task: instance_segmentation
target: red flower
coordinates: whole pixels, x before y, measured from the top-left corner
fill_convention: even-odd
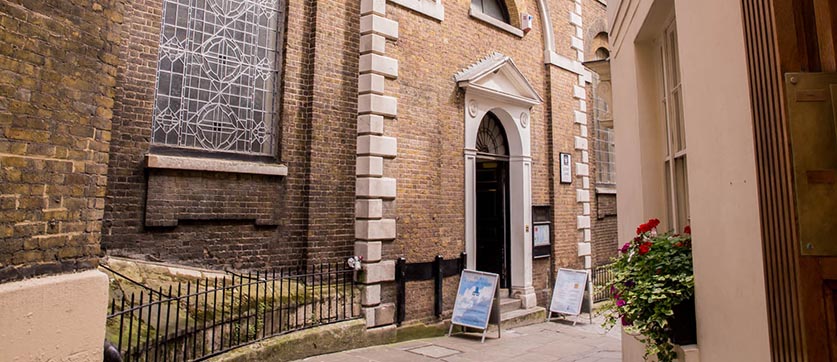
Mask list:
[[[654,218],[655,219],[650,219],[645,223],[641,224],[636,230],[636,232],[638,235],[642,234],[646,232],[650,232],[660,224],[660,222],[658,219]]]
[[[688,226],[685,226],[684,231],[685,234],[691,234],[691,230],[690,225],[686,225]]]
[[[649,252],[652,245],[652,243],[650,242],[643,242],[639,247],[639,253],[640,255],[644,255],[648,253]]]
[[[683,245],[683,243],[682,242],[679,242],[675,243],[675,246],[678,247],[682,247]]]

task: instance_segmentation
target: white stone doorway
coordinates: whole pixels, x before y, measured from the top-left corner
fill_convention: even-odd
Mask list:
[[[499,274],[499,288],[510,288],[510,271],[509,198],[510,194],[508,178],[509,164],[508,144],[506,140],[506,135],[501,123],[493,113],[489,112],[483,118],[478,129],[477,141],[475,189],[476,196],[476,270]]]
[[[480,126],[486,117],[493,118],[501,126],[506,138],[507,162],[506,170],[507,194],[507,214],[506,242],[507,280],[513,296],[520,298],[525,309],[536,306],[536,297],[532,282],[531,196],[531,165],[529,124],[531,108],[543,101],[509,57],[495,53],[455,75],[458,86],[465,89],[465,107],[464,111],[465,133],[464,155],[465,161],[465,237],[468,268],[474,269],[478,268],[477,243],[477,186],[478,159],[482,164],[488,155],[481,155],[477,146]]]

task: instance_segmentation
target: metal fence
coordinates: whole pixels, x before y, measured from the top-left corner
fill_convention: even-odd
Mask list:
[[[595,302],[603,301],[609,298],[609,285],[611,284],[613,276],[612,264],[605,264],[594,267],[593,276],[594,293],[593,297]]]
[[[352,270],[339,263],[300,268],[284,268],[242,275],[229,273],[224,277],[191,281],[153,290],[146,287],[140,292],[113,298],[107,319],[107,338],[119,351],[124,361],[199,361],[247,344],[281,334],[317,326],[356,318],[360,314],[359,299],[355,297],[356,289]]]

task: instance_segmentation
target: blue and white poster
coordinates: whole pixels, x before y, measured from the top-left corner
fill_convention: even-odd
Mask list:
[[[462,273],[452,315],[451,323],[464,326],[482,329],[486,329],[488,324],[498,279],[498,275],[493,273],[483,272],[465,269]]]

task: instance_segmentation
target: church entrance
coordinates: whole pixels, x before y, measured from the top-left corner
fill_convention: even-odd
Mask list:
[[[499,288],[510,288],[510,269],[509,184],[508,178],[509,164],[509,159],[506,135],[500,122],[493,113],[488,112],[482,120],[478,132],[476,144],[477,152],[476,159],[476,262],[477,270],[499,274]]]

